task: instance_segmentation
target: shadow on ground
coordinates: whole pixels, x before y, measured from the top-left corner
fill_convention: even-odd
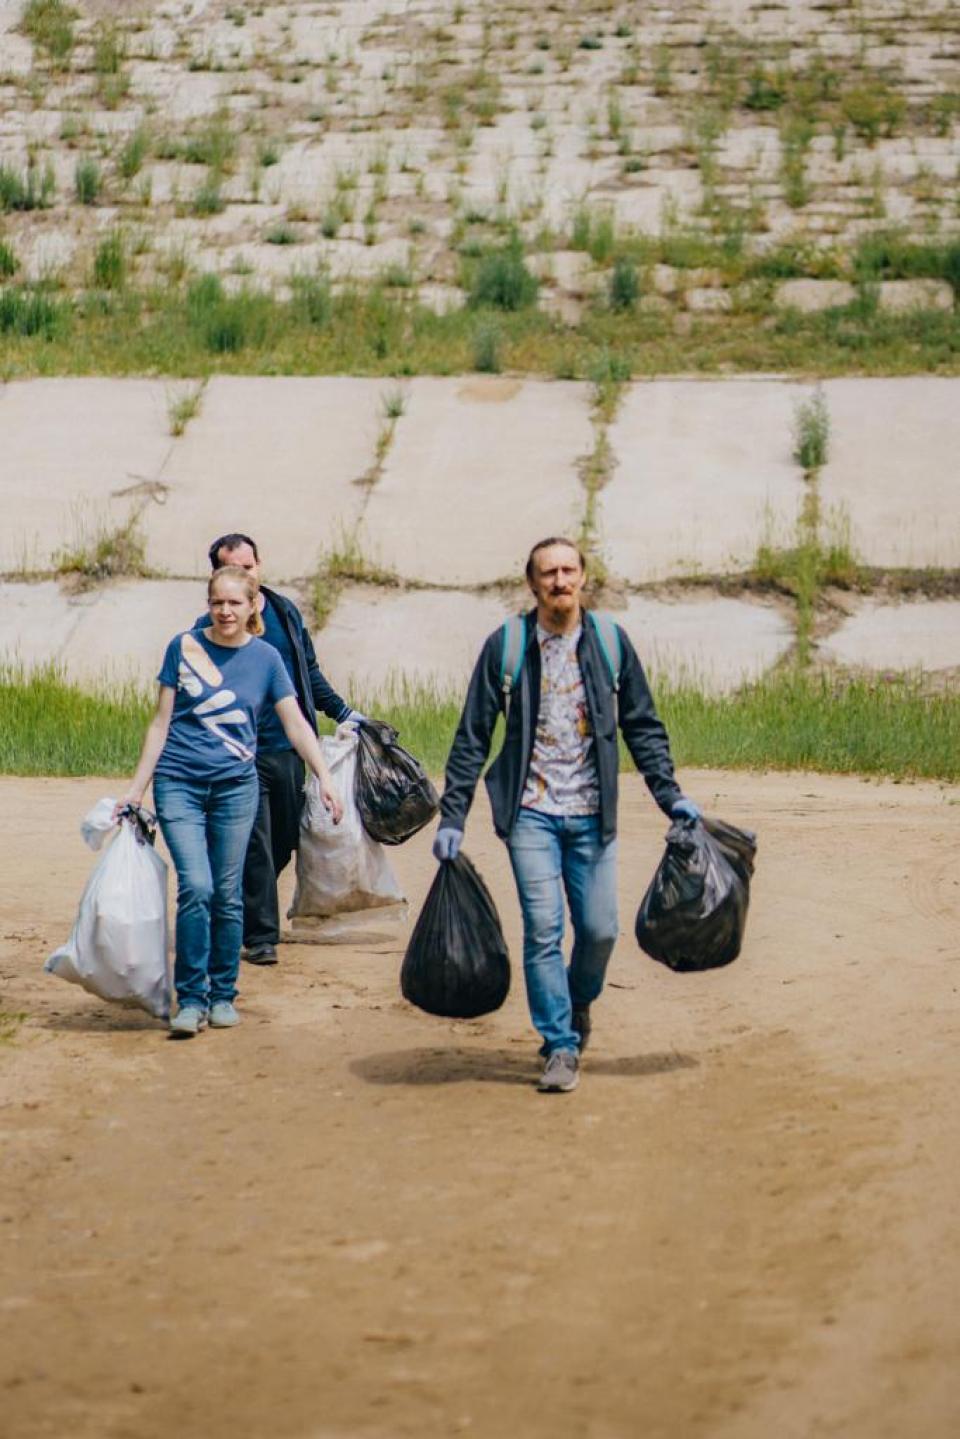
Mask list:
[[[529,1086],[538,1076],[540,1067],[538,1062],[527,1055],[519,1056],[504,1050],[470,1051],[455,1049],[419,1049],[396,1051],[368,1056],[353,1062],[350,1066],[352,1072],[370,1084],[391,1085],[438,1085],[476,1081]],[[591,1076],[642,1077],[698,1067],[698,1061],[690,1056],[673,1052],[606,1058],[588,1058],[584,1068]]]
[[[152,1017],[141,1010],[112,1009],[107,1011],[101,1010],[80,1011],[67,1014],[51,1014],[37,1020],[43,1028],[62,1032],[103,1033],[141,1031],[165,1032],[167,1028],[166,1022]]]

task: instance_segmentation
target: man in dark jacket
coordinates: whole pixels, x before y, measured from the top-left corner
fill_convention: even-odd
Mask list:
[[[525,572],[537,606],[524,617],[516,685],[504,687],[508,624],[488,637],[473,673],[463,711],[448,760],[440,826],[432,850],[440,862],[456,858],[478,779],[487,758],[498,713],[506,711],[505,737],[501,751],[485,777],[497,833],[507,843],[523,915],[525,980],[532,1022],[542,1036],[545,1065],[538,1087],[544,1092],[568,1092],[578,1085],[580,1057],[591,1031],[590,1005],[600,994],[618,931],[616,895],[616,832],[618,776],[618,727],[656,802],[667,816],[697,818],[700,809],[682,794],[676,782],[666,732],[657,715],[644,673],[630,640],[618,625],[615,634],[616,660],[606,654],[602,628],[591,620],[580,604],[586,577],[584,556],[572,541],[553,537],[533,546]],[[570,910],[575,939],[568,969],[563,955],[564,891]]]
[[[247,852],[243,879],[244,917],[244,958],[256,964],[276,964],[280,927],[277,879],[298,846],[300,816],[304,801],[305,764],[291,747],[273,709],[263,711],[258,730],[256,763],[260,785],[259,806]],[[364,718],[339,696],[320,671],[314,647],[299,610],[290,600],[261,584],[260,600],[264,629],[263,639],[278,650],[294,685],[300,709],[315,732],[318,710],[339,723]],[[232,532],[217,539],[209,549],[212,570],[226,564],[241,566],[259,580],[260,563],[257,545],[248,535]],[[209,623],[205,615],[197,623]]]

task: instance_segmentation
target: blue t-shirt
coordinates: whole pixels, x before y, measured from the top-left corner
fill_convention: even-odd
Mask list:
[[[264,604],[262,615],[264,626],[263,640],[274,648],[279,654],[290,679],[294,681],[296,661],[287,631],[273,605],[269,601]],[[260,716],[258,734],[258,750],[275,752],[292,748],[274,707],[267,707]]]
[[[258,720],[262,710],[295,693],[278,651],[254,636],[238,648],[217,645],[196,629],[176,636],[168,645],[158,677],[159,683],[175,690],[174,708],[166,742],[156,767],[156,774],[207,781],[234,778],[249,772],[256,755]]]

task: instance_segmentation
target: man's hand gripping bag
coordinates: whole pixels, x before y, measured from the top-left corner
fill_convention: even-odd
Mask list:
[[[382,721],[365,720],[358,725],[359,744],[355,791],[357,806],[366,832],[379,843],[389,845],[401,844],[423,828],[439,809],[439,798],[433,785],[420,763],[397,743],[397,731]]]
[[[495,905],[484,883],[469,860],[462,852],[453,860],[441,863],[412,934],[401,968],[401,990],[406,1000],[433,1015],[456,1018],[474,1018],[498,1009],[505,1001],[510,987],[510,962]]]
[[[667,834],[665,853],[638,910],[635,931],[639,946],[651,957],[678,972],[698,971],[730,964],[738,955],[742,946],[756,849],[756,836],[719,820],[674,821]]]

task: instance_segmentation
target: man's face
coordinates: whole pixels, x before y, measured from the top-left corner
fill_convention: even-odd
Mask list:
[[[221,548],[218,555],[219,566],[234,565],[244,569],[259,581],[260,577],[260,566],[251,546],[244,543],[231,550]]]
[[[578,611],[586,577],[577,552],[572,546],[557,544],[538,551],[533,558],[533,575],[529,582],[539,610],[558,621],[568,618],[572,612]]]

